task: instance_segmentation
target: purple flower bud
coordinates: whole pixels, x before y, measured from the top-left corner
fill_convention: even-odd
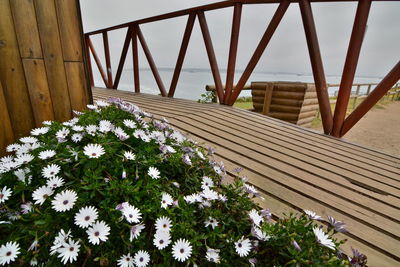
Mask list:
[[[238,173],[242,172],[243,170],[243,168],[239,167],[238,167],[234,169],[233,172]]]
[[[214,154],[215,153],[215,149],[211,147],[208,147],[208,155],[210,156]]]
[[[295,241],[291,241],[293,242],[291,243],[296,250],[300,252],[302,250],[298,243],[294,240]]]
[[[122,179],[126,179],[127,175],[125,170],[123,170],[122,175]]]
[[[192,163],[190,158],[188,154],[184,154],[182,158],[183,162],[188,165],[192,165]]]
[[[253,267],[257,264],[257,259],[255,258],[250,258],[249,261],[250,265]]]

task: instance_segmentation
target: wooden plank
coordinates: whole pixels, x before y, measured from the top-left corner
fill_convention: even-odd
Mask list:
[[[13,139],[14,141],[14,136],[7,106],[3,91],[2,85],[0,80],[0,133],[0,156],[4,156],[5,154],[5,149],[8,144],[12,143]]]
[[[79,62],[65,62],[65,67],[68,85],[71,104],[72,109],[77,111],[81,111],[85,109],[87,104],[89,103],[89,97],[88,99],[86,84],[87,86],[85,75],[83,63]]]
[[[62,47],[63,57],[65,61],[83,61],[82,50],[82,34],[80,26],[80,18],[78,13],[79,3],[77,0],[56,0],[57,16],[59,25],[60,35]]]
[[[19,49],[22,58],[43,58],[42,52],[37,25],[36,16],[34,5],[32,0],[14,0],[10,2],[11,6],[14,20],[15,29],[18,41]]]
[[[204,126],[198,125],[195,126],[191,121],[179,119],[172,119],[173,124],[183,128],[198,136],[200,136],[208,142],[211,141],[219,144],[218,151],[227,158],[233,158],[236,162],[240,162],[240,166],[245,166],[264,176],[263,180],[258,182],[257,186],[268,189],[268,191],[273,191],[277,184],[284,187],[285,191],[277,189],[275,192],[285,195],[281,197],[292,197],[296,194],[295,203],[301,204],[302,201],[297,194],[303,194],[308,196],[303,200],[309,202],[309,208],[311,207],[320,214],[324,215],[327,213],[332,216],[346,222],[351,233],[368,242],[377,246],[384,252],[389,254],[393,257],[399,257],[398,247],[400,246],[400,241],[375,228],[376,225],[382,226],[378,221],[374,221],[374,217],[373,213],[369,214],[372,216],[369,220],[373,225],[366,225],[364,220],[368,215],[362,213],[356,210],[351,209],[346,205],[353,205],[349,202],[342,207],[340,199],[332,200],[330,195],[321,192],[310,185],[307,185],[285,175],[275,169],[270,169],[255,159],[259,154],[251,152],[251,159],[244,155],[249,155],[246,149],[222,138],[217,137],[204,130]]]
[[[27,84],[32,105],[33,109],[33,114],[35,119],[35,123],[36,127],[40,127],[43,121],[50,120],[54,120],[54,112],[49,89],[46,77],[46,73],[45,69],[44,60],[40,59],[23,59],[23,63]]]
[[[60,37],[55,5],[54,0],[43,0],[39,1],[35,1],[35,5],[39,30],[45,63],[49,87],[53,104],[55,119],[59,121],[65,121],[71,118],[72,115],[67,83],[63,59],[63,54]]]
[[[11,8],[8,1],[2,0],[0,4],[0,80],[1,80],[14,134],[16,138],[28,135],[31,129],[34,125],[34,121],[28,91],[26,84],[22,65],[21,61],[12,17]]]

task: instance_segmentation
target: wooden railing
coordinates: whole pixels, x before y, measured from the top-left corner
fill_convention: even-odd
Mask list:
[[[325,133],[338,137],[342,136],[383,96],[400,78],[400,60],[360,105],[346,118],[346,111],[350,96],[367,21],[372,1],[380,0],[359,0],[340,85],[336,107],[333,116],[331,110],[325,75],[312,11],[310,2],[355,2],[351,0],[332,0],[328,1],[320,0],[234,0],[216,3],[178,11],[135,21],[86,33],[87,54],[93,56],[102,78],[107,88],[117,89],[119,84],[129,45],[132,44],[133,58],[133,71],[135,92],[140,92],[138,49],[138,38],[162,96],[173,97],[175,92],[191,35],[195,20],[198,19],[203,37],[218,98],[221,104],[233,105],[240,94],[261,57],[290,4],[294,3],[299,5],[310,57],[324,131]],[[188,18],[171,83],[168,91],[164,85],[141,30],[141,25],[154,22],[173,18],[187,16]],[[242,9],[244,4],[270,4],[272,3],[279,4],[272,18],[237,84],[233,86]],[[227,69],[226,88],[224,91],[215,53],[206,20],[205,12],[229,7],[233,7],[233,14],[231,36]],[[119,29],[126,29],[126,35],[117,70],[113,80],[109,49],[108,32]],[[106,60],[106,71],[102,66],[90,37],[97,34],[102,34]],[[92,68],[89,61],[90,78],[93,86],[93,79]]]

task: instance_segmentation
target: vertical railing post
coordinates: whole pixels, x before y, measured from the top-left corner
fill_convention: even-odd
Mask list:
[[[223,87],[217,62],[209,31],[204,13],[204,11],[199,11],[197,15],[198,15],[199,22],[203,37],[207,52],[210,65],[215,84],[216,89],[219,100],[220,103],[224,103],[224,98]]]
[[[348,49],[344,68],[341,81],[333,119],[333,124],[332,135],[336,137],[340,136],[342,126],[345,118],[350,96],[359,56],[365,32],[370,8],[371,4],[371,0],[364,0],[358,2],[357,10]]]
[[[91,87],[95,86],[94,85],[93,71],[91,61],[90,51],[89,44],[89,40],[90,36],[89,35],[85,35],[86,54],[87,56],[87,65],[89,74],[89,78]]]
[[[136,30],[134,27],[132,30],[132,49],[133,63],[134,83],[134,87],[135,93],[140,93],[140,87],[139,68],[139,57],[138,50],[137,35]]]
[[[112,73],[110,57],[109,44],[108,37],[108,33],[109,32],[105,31],[102,33],[103,39],[104,50],[105,56],[106,65],[107,77],[107,88],[112,88],[113,83],[112,78]]]
[[[136,25],[135,30],[136,33],[143,49],[145,55],[150,66],[150,68],[152,72],[160,91],[161,95],[165,97],[167,94],[163,83],[157,68],[147,44],[141,31],[139,25]]]
[[[343,124],[340,134],[341,137],[346,133],[377,103],[392,87],[400,78],[400,60],[393,68],[382,80],[368,96],[360,104],[346,119]]]
[[[189,42],[194,24],[196,16],[196,14],[194,13],[190,13],[188,19],[184,33],[181,46],[178,57],[173,75],[170,86],[168,94],[168,97],[173,97],[175,92],[178,81],[181,71],[184,60]]]
[[[228,103],[233,87],[235,70],[237,53],[239,36],[241,18],[242,10],[242,3],[236,3],[234,7],[232,24],[231,35],[229,54],[227,70],[226,83],[225,88],[224,103]]]
[[[268,26],[251,58],[242,75],[240,79],[234,89],[229,100],[229,105],[233,105],[246,83],[258,62],[274,33],[282,18],[290,4],[290,0],[283,0],[278,7]]]
[[[354,96],[353,105],[352,109],[355,109],[357,100],[359,95],[361,85],[359,83],[357,86],[356,92]]]
[[[316,88],[319,107],[320,112],[324,130],[325,134],[329,134],[332,129],[332,122],[333,120],[326,80],[322,61],[317,35],[314,20],[311,7],[309,0],[300,0],[299,3],[306,37],[313,73],[314,80]]]
[[[119,84],[120,78],[122,74],[123,68],[126,58],[127,53],[131,39],[131,34],[132,28],[130,27],[128,27],[121,55],[118,67],[115,78],[113,86],[113,89],[117,89]]]

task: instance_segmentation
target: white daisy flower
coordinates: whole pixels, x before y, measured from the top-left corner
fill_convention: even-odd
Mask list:
[[[22,146],[16,143],[13,144],[11,144],[6,147],[6,151],[9,152],[15,152]]]
[[[83,134],[79,133],[76,133],[71,136],[71,140],[75,143],[76,143],[80,142],[83,138]]]
[[[212,179],[206,176],[205,175],[202,179],[202,186],[201,184],[202,189],[209,188],[213,187],[214,185],[214,183]]]
[[[61,260],[63,264],[67,264],[69,262],[71,263],[77,260],[78,255],[80,247],[79,241],[74,241],[71,239],[69,239],[68,242],[65,242],[62,247],[61,247],[56,251],[59,253],[58,257],[62,259]]]
[[[135,122],[133,120],[129,120],[125,119],[123,122],[126,127],[133,129],[137,127]]]
[[[98,158],[103,155],[105,154],[104,148],[101,145],[97,144],[89,144],[84,147],[84,154],[90,158]]]
[[[43,121],[42,124],[48,126],[52,125],[53,121],[47,120],[45,121]]]
[[[161,231],[156,231],[155,236],[154,234],[153,244],[160,250],[161,250],[167,247],[171,242],[171,237],[169,232]]]
[[[63,179],[59,177],[55,176],[56,177],[53,177],[47,180],[47,186],[53,189],[60,187],[65,183]]]
[[[118,261],[117,260],[118,266],[125,267],[134,267],[134,259],[130,254],[129,252],[128,254],[121,256],[121,257]]]
[[[47,166],[42,170],[42,174],[45,178],[49,178],[48,179],[56,176],[60,171],[61,170],[60,166],[59,166],[55,164],[52,164]]]
[[[93,136],[95,136],[98,129],[96,125],[89,125],[85,127],[86,132],[90,135]]]
[[[32,203],[30,202],[25,202],[27,203],[22,203],[20,206],[22,210],[21,211],[22,214],[26,214],[32,211],[33,207],[32,208]]]
[[[4,265],[9,264],[14,261],[15,261],[18,255],[19,253],[20,255],[20,248],[18,243],[14,242],[7,242],[7,243],[1,246],[0,249],[0,265]]]
[[[32,266],[37,266],[38,264],[38,260],[36,258],[32,258],[34,259],[31,259],[30,264]]]
[[[96,100],[95,102],[97,106],[102,107],[106,107],[110,106],[110,104],[102,100]]]
[[[28,251],[36,251],[39,247],[39,243],[37,239],[35,239],[32,243],[28,249]]]
[[[29,137],[30,136],[26,137],[23,137],[19,139],[22,143],[30,143],[30,144],[38,142],[38,139],[34,137]]]
[[[240,240],[234,243],[235,245],[235,249],[237,253],[238,253],[240,257],[244,257],[248,255],[252,247],[251,242],[249,239],[244,239],[244,237],[243,236]]]
[[[129,223],[139,223],[140,220],[142,216],[140,210],[132,205],[128,204],[130,205],[126,205],[123,209],[122,212],[126,219]]]
[[[165,209],[169,206],[173,204],[173,199],[171,195],[167,193],[162,193],[161,207]]]
[[[311,219],[318,220],[323,220],[323,218],[315,213],[315,212],[308,210],[303,210],[306,215]]]
[[[87,206],[81,208],[77,214],[76,212],[75,219],[75,225],[76,225],[82,228],[86,228],[90,226],[96,221],[98,217],[98,213],[96,208],[92,206]]]
[[[244,183],[244,185],[243,185],[245,190],[248,194],[252,194],[256,196],[260,195],[259,194],[258,190],[252,185],[251,185]]]
[[[160,177],[160,172],[157,168],[153,167],[150,167],[148,170],[148,175],[153,179],[159,179]]]
[[[1,189],[3,190],[0,190],[0,204],[6,202],[4,201],[8,200],[12,193],[12,190],[8,188],[6,187],[8,186],[6,186]]]
[[[206,227],[211,226],[213,230],[214,229],[218,226],[219,222],[215,219],[211,217],[209,217],[207,221],[204,222],[205,226]]]
[[[125,151],[124,153],[124,157],[128,160],[135,160],[136,157],[134,153],[129,151]]]
[[[52,208],[58,212],[63,212],[72,209],[77,199],[77,195],[74,191],[70,190],[66,190],[62,192],[57,194],[52,201]]]
[[[150,261],[150,257],[149,253],[143,250],[139,250],[135,255],[134,257],[134,261],[137,267],[143,267],[147,266]]]
[[[158,232],[159,231],[165,231],[169,232],[170,231],[172,226],[172,222],[168,217],[164,216],[163,217],[159,217],[156,221],[155,226]]]
[[[220,262],[220,257],[219,253],[220,251],[219,249],[215,249],[209,248],[207,249],[206,258],[209,262],[218,263]]]
[[[320,228],[314,228],[313,231],[317,239],[318,243],[329,248],[333,250],[335,250],[336,247],[334,243],[324,231]]]
[[[50,255],[54,255],[60,248],[62,248],[69,238],[71,238],[71,232],[69,229],[66,233],[63,229],[61,229],[56,236],[52,246],[50,249]],[[34,244],[32,242],[31,248]],[[35,246],[37,245],[36,243]]]
[[[70,132],[71,131],[67,128],[63,127],[63,128],[56,132],[56,137],[59,139],[66,139],[68,136]]]
[[[85,128],[83,126],[79,125],[74,125],[72,128],[73,131],[77,132],[81,132],[85,130]]]
[[[137,224],[132,226],[130,230],[130,242],[131,242],[135,239],[139,237],[141,232],[145,227],[141,222],[141,224]]]
[[[103,133],[106,133],[112,131],[112,130],[114,127],[114,126],[110,121],[106,120],[101,120],[99,123],[99,131]]]
[[[118,127],[117,126],[114,130],[114,134],[122,141],[123,141],[129,138],[129,136],[122,128]]]
[[[1,162],[4,163],[12,162],[14,160],[13,156],[9,155],[7,156],[5,156],[1,158],[0,159]]]
[[[88,235],[89,242],[92,244],[96,245],[100,243],[100,241],[106,241],[108,240],[108,236],[110,232],[110,228],[106,223],[102,221],[99,221],[95,223],[86,231]]]
[[[217,200],[219,197],[218,193],[215,191],[207,187],[208,188],[203,189],[203,190],[200,194],[202,197],[208,200]]]
[[[252,235],[258,239],[262,241],[267,241],[272,237],[268,235],[259,228],[254,226],[253,226],[251,230]]]
[[[38,157],[43,160],[51,158],[55,156],[56,154],[57,153],[53,150],[46,150],[41,152],[40,152]]]
[[[88,109],[93,110],[97,110],[98,109],[97,105],[88,104],[87,107]]]
[[[175,259],[181,262],[183,262],[187,260],[191,256],[192,252],[192,247],[191,245],[187,240],[183,239],[178,239],[174,244],[172,248],[172,254],[174,258]]]
[[[189,195],[188,195],[184,197],[184,199],[188,204],[192,204],[198,202],[202,202],[202,200],[203,200],[201,195],[196,193],[193,194]]]
[[[249,212],[249,216],[250,218],[257,227],[260,227],[260,223],[264,221],[263,217],[261,216],[257,210],[253,209]]]
[[[16,163],[21,164],[26,164],[33,160],[34,158],[35,157],[31,155],[26,153],[22,153],[24,154],[19,154],[15,160]]]
[[[32,134],[30,135],[36,136],[43,135],[41,134],[46,134],[49,130],[49,128],[47,127],[40,127],[42,128],[38,128],[32,129],[30,133]]]
[[[47,198],[51,196],[54,192],[51,187],[46,186],[42,186],[38,188],[32,193],[32,197],[34,201],[35,199],[35,204],[37,204],[42,205]]]

